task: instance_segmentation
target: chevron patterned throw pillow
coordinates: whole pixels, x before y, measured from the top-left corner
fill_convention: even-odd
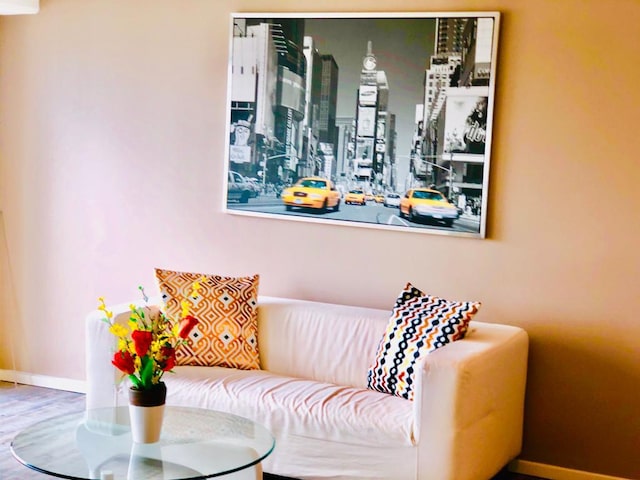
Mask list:
[[[385,333],[378,347],[375,358],[368,371],[368,388],[374,390],[398,396],[413,401],[416,371],[425,355],[449,343],[463,338],[468,328],[469,323],[481,305],[479,302],[454,302],[433,296],[427,295],[408,283],[397,299]]]

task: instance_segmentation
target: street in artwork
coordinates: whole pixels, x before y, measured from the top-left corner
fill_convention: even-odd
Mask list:
[[[291,215],[317,219],[384,225],[396,227],[405,227],[422,228],[471,233],[477,232],[479,227],[479,216],[470,214],[462,214],[452,227],[448,228],[436,221],[411,222],[401,217],[397,207],[385,207],[382,203],[368,202],[364,206],[352,205],[342,205],[338,211],[321,212],[310,209],[301,209],[293,211],[286,211],[280,198],[273,193],[268,193],[251,199],[245,204],[241,203],[229,204],[229,208],[239,211],[251,211],[271,215]]]

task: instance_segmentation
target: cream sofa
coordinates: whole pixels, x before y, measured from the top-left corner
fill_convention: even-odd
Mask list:
[[[529,336],[518,327],[472,321],[466,338],[443,347],[428,355],[421,368],[413,401],[366,389],[367,370],[388,322],[391,311],[260,296],[258,314],[259,346],[262,369],[246,371],[213,367],[182,366],[164,377],[168,387],[168,404],[201,407],[234,413],[265,425],[276,438],[276,450],[262,463],[265,472],[302,479],[488,480],[520,452]],[[94,312],[87,317],[87,409],[127,403],[122,388],[114,387],[120,374],[110,365],[115,340],[102,320],[102,312]],[[127,321],[129,303],[113,307],[117,321]]]

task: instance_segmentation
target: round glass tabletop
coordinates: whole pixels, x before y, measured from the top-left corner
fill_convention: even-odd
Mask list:
[[[127,479],[195,480],[227,475],[256,465],[271,453],[275,444],[274,438],[266,428],[245,418],[221,412],[195,408],[166,406],[160,442],[150,444],[136,444],[131,441],[128,406],[113,408],[99,409],[59,416],[35,424],[21,431],[11,443],[12,454],[22,463],[30,468],[56,477],[77,480],[90,480],[107,478],[110,471],[114,480]]]

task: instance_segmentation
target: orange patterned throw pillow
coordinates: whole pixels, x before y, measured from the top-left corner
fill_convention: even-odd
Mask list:
[[[231,277],[165,270],[156,268],[155,272],[167,315],[172,318],[180,318],[183,299],[190,303],[190,314],[199,319],[200,323],[193,329],[186,342],[176,353],[176,365],[217,366],[247,370],[260,368],[259,361],[257,319],[257,304],[259,275],[244,277]],[[194,281],[200,281],[200,288],[196,297],[190,297]]]

